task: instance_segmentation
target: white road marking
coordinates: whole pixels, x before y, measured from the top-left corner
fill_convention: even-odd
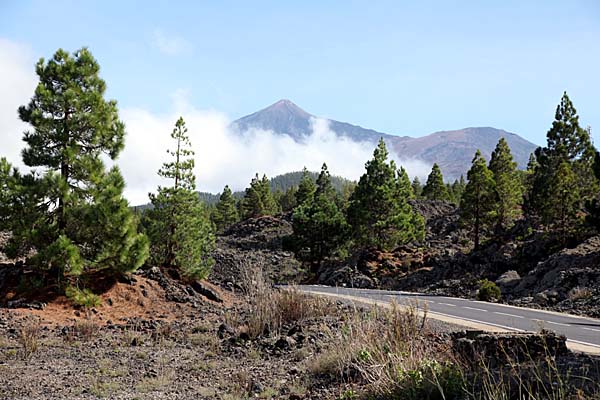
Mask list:
[[[438,304],[447,306],[456,307],[456,306],[455,304],[445,303],[438,303]]]
[[[513,314],[498,312],[494,312],[494,314],[502,315],[507,316],[518,318],[525,318],[522,316]]]
[[[557,325],[562,326],[570,327],[572,325],[561,323],[559,323],[551,321],[544,321],[544,322]]]
[[[488,310],[477,308],[472,307],[462,306],[462,308],[472,310],[484,312],[488,312]]]
[[[435,314],[451,318],[473,322],[485,325],[488,325],[497,327],[511,331],[524,332],[526,332],[526,330],[521,329],[493,323],[464,317],[459,317],[451,315],[438,312],[430,312],[431,314]]]
[[[571,339],[567,339],[567,342],[571,342],[584,345],[600,348],[600,345],[596,344],[592,344],[592,343],[575,340]]]
[[[582,327],[582,329],[596,332],[600,332],[600,329],[596,329],[592,328]]]

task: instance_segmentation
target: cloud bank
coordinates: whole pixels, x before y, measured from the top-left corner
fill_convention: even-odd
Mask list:
[[[219,193],[226,183],[234,190],[241,190],[247,186],[255,173],[266,174],[270,177],[287,172],[300,170],[306,166],[309,170],[318,171],[325,161],[331,173],[355,180],[364,173],[364,163],[371,158],[375,143],[355,142],[337,135],[329,129],[328,120],[314,119],[312,123],[312,133],[300,144],[286,135],[280,135],[273,132],[255,129],[240,135],[229,128],[231,120],[219,111],[198,109],[189,103],[187,90],[177,90],[173,96],[171,110],[165,113],[154,113],[145,109],[132,107],[121,109],[120,115],[127,128],[125,148],[115,163],[120,167],[127,184],[125,195],[132,205],[148,203],[148,192],[155,192],[158,185],[169,185],[156,174],[163,162],[170,161],[167,149],[172,149],[174,144],[170,134],[177,119],[182,116],[186,123],[195,154],[197,185],[198,190]],[[37,79],[33,67],[34,63],[28,48],[0,39],[0,97],[0,157],[5,156],[15,165],[22,167],[20,151],[23,147],[22,136],[27,126],[19,121],[16,110],[19,106],[27,103],[33,94]],[[397,164],[405,167],[410,175],[422,178],[429,173],[430,166],[418,160],[400,160],[396,158]]]
[[[328,121],[323,119],[312,119],[312,133],[301,143],[295,142],[291,137],[264,130],[254,129],[240,135],[229,128],[230,122],[224,114],[214,111],[200,110],[187,105],[169,114],[157,115],[141,109],[125,109],[122,114],[128,130],[125,150],[118,160],[128,184],[127,197],[135,204],[146,202],[148,190],[155,190],[157,185],[164,184],[155,173],[168,157],[165,150],[174,147],[169,135],[179,115],[184,117],[195,154],[197,184],[198,190],[219,193],[226,183],[234,190],[240,190],[246,187],[256,172],[272,177],[287,172],[300,170],[306,166],[309,170],[318,171],[324,161],[332,174],[356,180],[364,173],[364,163],[371,158],[375,144],[366,142],[357,142],[338,136],[329,129]],[[394,157],[398,165],[404,166],[410,175],[422,177],[429,173],[430,166],[419,160],[400,160]]]

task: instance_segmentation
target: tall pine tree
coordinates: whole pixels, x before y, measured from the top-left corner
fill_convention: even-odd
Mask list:
[[[297,247],[309,250],[309,259],[313,266],[314,273],[322,261],[334,255],[336,251],[342,247],[347,240],[349,228],[344,216],[336,202],[336,192],[332,185],[330,176],[326,164],[323,164],[320,175],[318,177],[314,198],[305,201],[294,210],[293,221],[294,235]]]
[[[486,161],[478,149],[472,161],[472,166],[468,172],[467,177],[468,182],[465,188],[461,202],[461,219],[471,230],[473,235],[474,249],[478,250],[482,234],[489,226],[494,205],[494,181],[492,172],[487,168]]]
[[[521,216],[521,209],[523,190],[522,180],[517,169],[517,163],[513,159],[509,146],[505,139],[501,138],[491,156],[489,168],[493,175],[495,184],[494,197],[495,207],[495,226],[496,232],[500,232],[512,226],[515,220]]]
[[[208,275],[214,262],[210,255],[214,245],[214,236],[211,223],[208,217],[207,212],[199,198],[195,184],[195,176],[193,170],[195,164],[187,131],[184,120],[180,117],[177,121],[170,137],[175,141],[175,150],[170,150],[169,154],[173,157],[173,161],[165,162],[159,171],[159,175],[172,181],[172,186],[166,187],[159,187],[156,195],[150,193],[150,198],[153,208],[148,211],[146,217],[148,232],[151,242],[151,254],[153,262],[160,266],[175,267],[188,279],[203,279]]]
[[[419,179],[417,176],[415,176],[412,182],[412,189],[416,199],[418,199],[422,197],[422,189],[423,189]]]
[[[115,160],[124,145],[125,126],[119,119],[116,102],[103,99],[107,84],[99,77],[99,65],[87,48],[83,48],[71,54],[59,49],[50,60],[40,59],[36,66],[39,81],[29,105],[19,107],[19,117],[34,128],[24,134],[25,148],[22,153],[24,163],[31,167],[42,167],[42,176],[31,174],[21,177],[15,204],[26,213],[25,224],[14,225],[11,249],[14,253],[29,254],[29,263],[51,271],[52,275],[60,279],[66,274],[74,275],[94,270],[103,270],[107,273],[122,273],[136,270],[147,258],[147,238],[137,232],[137,223],[122,196],[124,184],[118,168],[106,173],[102,155]]]
[[[426,183],[422,191],[422,196],[429,200],[449,200],[449,196],[447,188],[444,183],[443,178],[442,172],[437,163],[434,163],[431,171],[429,175]]]
[[[224,231],[239,220],[238,210],[237,212],[236,202],[228,185],[226,185],[223,190],[219,198],[219,200],[212,215],[217,231]]]
[[[408,175],[406,171],[402,166],[397,173],[398,179],[398,187],[399,195],[403,198],[411,199],[415,199],[415,195],[412,184]]]
[[[312,200],[313,197],[316,190],[316,186],[308,171],[305,166],[302,172],[303,172],[302,177],[299,184],[298,190],[296,193],[296,204],[299,206],[303,204],[304,202]]]
[[[589,133],[579,125],[579,118],[571,101],[565,92],[556,110],[555,119],[547,135],[547,147],[539,148],[535,151],[536,162],[531,187],[527,197],[528,202],[527,209],[530,214],[541,217],[541,222],[550,228],[560,216],[556,214],[557,210],[552,204],[555,200],[554,196],[567,184],[560,183],[560,179],[570,177],[569,169],[574,175],[578,198],[569,203],[573,208],[569,214],[576,213],[581,210],[584,201],[592,198],[597,193],[598,183],[593,171],[595,152]],[[568,169],[561,164],[568,163]]]
[[[257,173],[246,190],[244,197],[241,202],[242,215],[244,219],[260,217],[266,215],[275,215],[278,211],[278,205],[275,201],[271,192],[270,183],[266,175],[263,175],[262,180]]]
[[[549,194],[554,200],[547,205],[550,209],[545,211],[554,217],[552,224],[562,238],[563,243],[566,243],[567,236],[579,221],[578,215],[580,196],[576,174],[572,171],[571,166],[567,161],[562,161],[553,175],[549,185],[550,189]]]
[[[293,210],[297,206],[296,199],[296,194],[298,190],[294,185],[285,191],[278,200],[279,206],[282,212],[288,212]]]
[[[384,250],[390,250],[399,245],[415,240],[422,240],[424,236],[424,229],[423,218],[413,210],[406,195],[407,191],[401,188],[399,182],[404,180],[398,180],[396,167],[393,161],[387,162],[388,152],[382,138],[374,152],[373,159],[365,163],[366,173],[362,175],[356,188],[352,194],[348,210],[348,221],[352,227],[355,241],[359,246],[368,247],[374,247]]]

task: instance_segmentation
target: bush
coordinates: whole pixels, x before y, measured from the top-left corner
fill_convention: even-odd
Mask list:
[[[496,301],[500,300],[501,296],[501,292],[499,287],[495,283],[485,279],[480,281],[480,285],[479,290],[477,294],[477,299],[483,301]]]
[[[429,333],[426,322],[426,316],[421,315],[415,305],[404,308],[393,304],[390,309],[371,308],[368,313],[354,312],[349,315],[344,326],[337,332],[331,331],[344,346],[334,346],[313,359],[309,367],[311,375],[346,382],[358,382],[366,384],[365,390],[366,398],[379,398],[403,400],[448,399],[460,398],[466,385],[461,367],[452,356],[450,352],[442,351],[440,347],[425,339]]]
[[[101,303],[101,297],[95,294],[89,289],[85,289],[81,290],[73,286],[69,286],[65,291],[66,296],[70,300],[75,304],[79,306],[87,308],[98,307]]]
[[[22,354],[23,359],[27,360],[38,350],[39,344],[39,340],[41,333],[41,329],[39,323],[35,323],[22,327],[18,335],[18,340],[21,346]]]
[[[592,297],[592,292],[589,288],[583,287],[573,287],[568,293],[568,298],[573,301],[576,301],[582,299],[588,299]]]
[[[247,324],[247,333],[252,338],[264,335],[278,334],[284,325],[301,324],[306,320],[332,314],[336,312],[335,304],[326,298],[304,294],[295,288],[275,289],[266,281],[261,270],[256,268],[248,268],[244,273],[242,284],[243,291],[248,300],[249,306]]]

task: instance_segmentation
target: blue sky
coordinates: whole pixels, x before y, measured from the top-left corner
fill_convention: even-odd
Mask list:
[[[346,121],[393,134],[419,136],[440,130],[477,126],[492,126],[515,132],[542,145],[563,89],[569,93],[585,125],[591,125],[596,139],[600,130],[600,1],[471,1],[410,2],[372,1],[270,1],[184,1],[0,1],[0,37],[28,46],[34,59],[51,56],[59,46],[71,51],[87,45],[100,63],[110,98],[116,98],[122,108],[140,107],[158,113],[173,107],[173,92],[185,90],[195,108],[219,110],[233,120],[287,97],[312,114]]]

